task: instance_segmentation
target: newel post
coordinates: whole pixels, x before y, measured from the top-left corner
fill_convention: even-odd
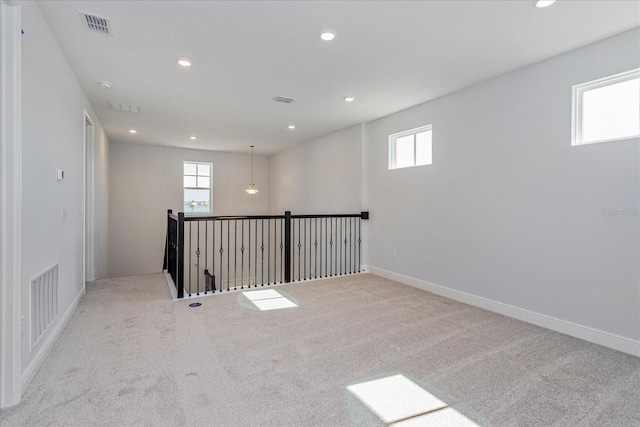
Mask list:
[[[168,271],[169,261],[169,237],[170,229],[169,231],[170,223],[170,217],[172,213],[172,209],[168,209],[167,214],[167,229],[166,234],[165,249],[163,267],[163,271]]]
[[[177,280],[177,298],[183,298],[184,292],[184,255],[185,250],[184,245],[184,212],[178,212],[178,224],[177,259],[177,272],[176,276]]]

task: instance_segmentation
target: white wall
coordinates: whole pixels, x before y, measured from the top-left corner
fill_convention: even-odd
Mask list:
[[[295,214],[350,213],[360,213],[362,205],[362,126],[357,125],[291,148],[270,157],[270,206],[272,214],[281,214],[287,210]]]
[[[260,191],[254,196],[247,195],[244,189],[250,184],[250,154],[242,154],[118,143],[110,143],[110,204],[110,225],[109,232],[110,276],[115,277],[149,273],[162,271],[166,232],[166,209],[172,209],[174,213],[183,211],[182,204],[183,191],[182,182],[184,161],[213,162],[213,215],[247,215],[268,214],[269,208],[268,157],[255,155],[254,160],[254,182]]]
[[[604,216],[602,211],[640,209],[639,139],[571,147],[571,85],[640,67],[640,33],[638,29],[511,73],[368,124],[366,130],[370,219],[369,264],[378,268],[542,314],[633,340],[640,340],[640,221],[638,217],[614,218]],[[433,124],[433,165],[391,171],[387,169],[388,134],[428,124]]]
[[[95,198],[102,213],[95,219],[96,233],[100,238],[96,268],[103,274],[108,268],[108,259],[102,258],[106,241],[106,203],[107,198],[106,157],[107,139],[61,49],[37,5],[30,2],[22,2],[22,70],[23,142],[22,269],[22,311],[25,321],[25,333],[22,340],[22,377],[28,381],[35,372],[41,360],[84,293],[84,281],[82,276],[84,223],[83,218],[84,188],[84,110],[89,111],[95,125],[96,157],[96,177]],[[30,353],[30,281],[55,264],[59,264],[59,313],[49,335]],[[56,168],[64,169],[64,180],[56,182]],[[63,208],[66,212],[66,219],[60,219]]]

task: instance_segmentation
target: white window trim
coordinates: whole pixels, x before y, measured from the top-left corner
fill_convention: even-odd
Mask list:
[[[571,145],[574,146],[625,140],[639,138],[640,134],[624,137],[583,142],[582,127],[582,97],[585,92],[630,80],[640,77],[640,68],[632,70],[580,84],[572,86],[572,123]]]
[[[414,135],[422,132],[429,131],[433,132],[432,126],[434,125],[430,124],[429,125],[423,126],[389,135],[388,140],[388,170],[393,170],[410,168],[422,166],[427,166],[433,163],[408,166],[403,167],[399,168],[396,165],[395,141],[400,138],[410,135]],[[414,141],[414,162],[417,154],[415,152],[416,148],[415,140]],[[433,133],[432,136],[433,139]]]
[[[182,210],[186,216],[204,216],[213,215],[213,163],[209,162],[198,161],[190,160],[183,161],[182,178],[182,204],[183,208]],[[200,164],[210,165],[209,186],[209,195],[210,201],[209,212],[187,212],[184,206],[184,190],[185,192],[184,179],[185,174],[184,171],[184,167],[185,163]]]

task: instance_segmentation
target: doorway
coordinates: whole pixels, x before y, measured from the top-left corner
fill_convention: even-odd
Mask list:
[[[93,121],[85,109],[84,116],[84,150],[85,154],[84,165],[85,182],[84,189],[84,255],[84,282],[90,282],[95,280],[94,253],[95,230],[94,229],[94,128]]]

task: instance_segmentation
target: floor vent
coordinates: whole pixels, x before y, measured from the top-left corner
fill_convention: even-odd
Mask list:
[[[295,99],[281,96],[277,96],[273,98],[274,101],[284,103],[289,104],[295,101]]]
[[[45,334],[53,322],[58,312],[58,266],[57,264],[31,281],[31,348],[33,348]]]
[[[110,19],[91,14],[83,11],[78,11],[84,18],[84,22],[89,30],[93,32],[97,32],[102,34],[109,35],[111,34],[111,30],[109,25]]]

